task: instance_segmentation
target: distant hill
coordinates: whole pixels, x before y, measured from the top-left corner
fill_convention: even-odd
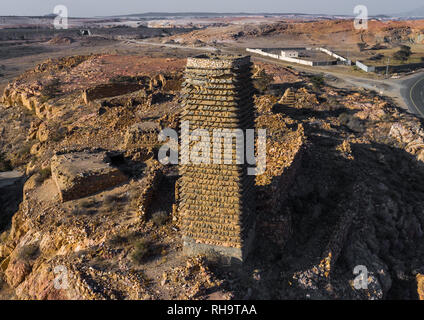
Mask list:
[[[297,13],[267,13],[263,12],[253,13],[238,12],[234,13],[216,12],[147,12],[149,13],[144,13],[121,15],[115,17],[129,17],[152,18],[158,18],[181,17],[218,17],[241,16],[328,16],[330,17],[335,15],[325,14],[319,14]],[[337,16],[343,16],[342,14]]]

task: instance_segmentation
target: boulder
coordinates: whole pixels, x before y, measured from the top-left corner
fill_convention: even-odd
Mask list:
[[[32,161],[30,161],[26,167],[26,171],[25,172],[26,176],[31,176],[36,172],[38,168],[37,164]]]
[[[398,122],[393,124],[389,132],[389,136],[395,139],[404,144],[408,144],[414,141],[417,142],[423,142],[424,132],[420,125],[418,121],[414,122],[408,122],[402,123]]]
[[[30,150],[30,154],[33,155],[38,155],[40,153],[41,147],[41,143],[38,142],[38,143],[33,144]]]
[[[24,198],[25,200],[26,198],[26,196],[25,196],[29,191],[33,190],[37,187],[38,183],[37,181],[40,179],[40,174],[38,173],[34,173],[25,183],[23,188]]]
[[[85,197],[118,185],[128,180],[127,176],[123,174],[120,170],[111,163],[111,160],[106,151],[83,151],[79,152],[74,152],[63,154],[57,154],[52,157],[51,165],[52,177],[58,189],[62,201],[66,201],[73,200]]]
[[[40,142],[43,142],[48,141],[51,136],[51,132],[46,123],[44,122],[42,122],[39,126],[37,134],[37,137]]]
[[[22,260],[16,259],[14,259],[10,262],[9,262],[8,266],[5,272],[5,276],[8,283],[10,285],[13,287],[16,287],[25,280],[26,277],[30,274],[32,269],[28,262]]]

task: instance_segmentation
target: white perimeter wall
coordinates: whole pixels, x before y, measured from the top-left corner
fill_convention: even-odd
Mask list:
[[[280,55],[277,54],[273,54],[265,52],[260,49],[253,49],[247,48],[246,51],[266,56],[284,61],[296,63],[300,64],[305,65],[313,66],[313,62],[296,58],[284,57]]]
[[[373,72],[375,71],[375,67],[373,66],[368,66],[364,64],[359,61],[356,61],[356,66],[366,72]]]

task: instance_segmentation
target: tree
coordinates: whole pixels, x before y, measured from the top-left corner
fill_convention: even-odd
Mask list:
[[[324,76],[321,74],[319,75],[314,75],[309,77],[309,79],[315,88],[319,89],[320,88],[325,84]]]
[[[412,53],[411,49],[409,46],[403,45],[400,48],[400,50],[394,53],[393,56],[396,59],[401,61],[405,61],[408,60]]]
[[[408,59],[408,55],[403,51],[398,51],[394,53],[393,56],[396,60],[405,61]]]
[[[412,48],[406,45],[401,45],[400,50],[406,52],[406,53],[410,53],[410,54],[412,53],[411,49]]]
[[[361,53],[365,48],[366,46],[366,43],[360,42],[358,43],[357,44],[358,48]]]

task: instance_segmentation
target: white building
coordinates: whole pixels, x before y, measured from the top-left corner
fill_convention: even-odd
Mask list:
[[[290,50],[287,51],[283,50],[281,52],[281,56],[287,58],[298,58],[299,54],[298,51]]]

